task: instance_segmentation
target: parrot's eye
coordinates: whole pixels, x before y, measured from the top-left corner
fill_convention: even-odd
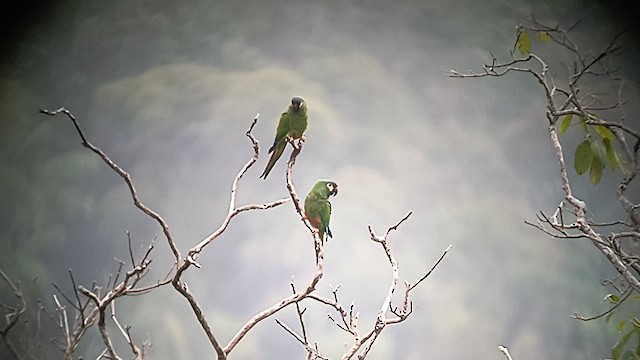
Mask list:
[[[327,187],[331,193],[332,191],[333,193],[334,188],[333,184],[329,183],[328,182]]]

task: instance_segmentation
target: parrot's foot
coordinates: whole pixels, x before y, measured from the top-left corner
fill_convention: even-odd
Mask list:
[[[303,134],[303,136],[297,139],[292,139],[291,143],[294,148],[298,150],[301,150],[306,140],[306,139]]]

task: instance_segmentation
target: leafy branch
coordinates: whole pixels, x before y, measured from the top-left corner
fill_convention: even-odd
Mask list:
[[[540,86],[546,99],[546,115],[550,140],[557,160],[561,187],[564,197],[551,216],[540,211],[536,222],[524,222],[542,231],[549,236],[558,239],[588,239],[606,258],[614,267],[625,286],[623,299],[617,298],[620,302],[630,298],[629,294],[640,292],[640,257],[636,249],[640,243],[640,205],[629,198],[628,189],[640,170],[640,132],[627,125],[624,107],[623,81],[617,74],[618,69],[611,67],[606,60],[619,54],[624,46],[622,33],[615,34],[600,50],[592,53],[582,51],[569,33],[578,23],[565,30],[557,26],[544,25],[532,17],[530,24],[517,27],[516,42],[508,60],[502,62],[492,55],[490,63],[484,65],[481,72],[470,71],[466,74],[450,69],[450,76],[456,78],[502,77],[514,73],[523,73],[533,77]],[[577,145],[574,156],[574,169],[578,175],[588,174],[593,186],[601,181],[605,167],[609,166],[613,170],[621,170],[622,177],[617,186],[616,197],[628,218],[621,220],[597,223],[587,218],[587,203],[573,192],[560,136],[574,125],[578,125],[584,135],[584,140]],[[533,33],[542,46],[553,43],[572,57],[572,66],[565,66],[566,78],[550,75],[548,63],[533,51]],[[604,100],[583,89],[590,86],[584,82],[587,77],[612,84],[618,95],[603,106]],[[635,327],[620,339],[624,346],[636,329]],[[621,358],[620,346],[616,345],[612,352],[615,360]],[[611,310],[593,319],[612,313],[617,304]],[[576,314],[577,319],[588,319]]]

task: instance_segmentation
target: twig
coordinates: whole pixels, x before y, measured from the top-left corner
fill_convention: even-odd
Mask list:
[[[420,278],[416,283],[408,287],[407,293],[412,290],[428,277],[431,275],[431,274],[444,258],[452,247],[451,243],[443,252],[439,258],[436,262],[423,277]]]
[[[303,339],[306,345],[308,345],[308,341],[306,329],[303,317],[303,313],[307,310],[301,310],[299,302],[295,303],[296,310],[301,328],[302,334]],[[295,285],[292,278],[290,285],[293,293],[295,294],[296,292]]]
[[[74,278],[73,273],[71,269],[68,269],[68,271],[72,284],[77,303],[77,307],[76,308],[80,314],[81,318],[81,322],[84,323],[85,321],[84,311],[84,307],[82,305],[77,287],[77,285]]]
[[[501,351],[504,355],[507,360],[513,360],[510,354],[508,349],[504,346],[503,345],[499,345],[498,347],[499,351]]]
[[[355,340],[353,345],[342,355],[341,360],[351,359],[360,349],[361,351],[359,356],[360,360],[365,358],[380,334],[387,324],[399,322],[403,321],[407,317],[400,319],[388,319],[386,316],[387,311],[391,308],[391,302],[399,278],[397,261],[387,244],[387,237],[391,230],[397,230],[398,226],[408,219],[412,212],[409,212],[393,225],[388,228],[384,236],[378,236],[372,226],[368,224],[368,229],[371,240],[378,243],[382,246],[391,266],[392,278],[387,294],[380,308],[374,327],[360,338],[358,330],[351,327],[355,334]]]
[[[287,325],[283,322],[277,318],[275,318],[276,323],[303,345],[307,351],[307,359],[314,359],[329,360],[328,358],[324,357],[318,352],[317,348],[312,347],[303,336],[301,336],[294,331]]]
[[[143,360],[143,354],[140,348],[136,346],[132,339],[130,332],[130,326],[127,325],[123,328],[118,320],[116,316],[115,301],[110,303],[111,314],[111,318],[113,322],[114,322],[124,338],[129,345],[132,351],[135,356],[135,360]]]
[[[1,268],[0,271],[0,276],[13,292],[17,302],[16,306],[11,308],[5,307],[10,312],[5,315],[6,324],[0,330],[0,335],[12,356],[19,360],[23,359],[15,346],[8,336],[11,330],[19,320],[21,314],[23,314],[26,310],[26,301],[21,291],[4,272]]]
[[[245,133],[251,142],[254,151],[253,155],[240,170],[234,179],[232,184],[227,216],[223,221],[219,228],[207,236],[189,251],[189,258],[193,261],[195,261],[200,252],[209,244],[219,237],[226,229],[233,217],[244,211],[269,209],[286,203],[289,199],[285,198],[277,200],[273,202],[261,204],[252,204],[239,207],[236,207],[236,195],[238,188],[239,181],[253,164],[258,160],[259,154],[259,143],[252,133],[253,129],[257,123],[260,114],[258,113],[254,118],[249,128]],[[183,271],[187,268],[183,266],[180,271]]]
[[[600,314],[594,316],[588,317],[584,317],[576,311],[571,317],[578,320],[585,321],[590,321],[603,317],[607,315],[613,311],[628,298],[634,292],[630,290],[620,299],[621,300],[612,307],[606,311]]]

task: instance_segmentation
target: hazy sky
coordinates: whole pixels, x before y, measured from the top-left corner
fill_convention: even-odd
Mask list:
[[[613,326],[569,319],[572,312],[597,313],[608,290],[599,283],[612,272],[590,243],[556,241],[523,224],[540,210],[551,211],[561,199],[557,169],[546,128],[544,97],[534,80],[521,75],[496,79],[461,80],[447,77],[448,69],[479,69],[492,53],[505,60],[514,44],[515,27],[533,13],[541,21],[566,27],[582,18],[576,34],[584,49],[600,47],[618,29],[627,27],[626,17],[638,8],[613,8],[599,2],[457,1],[306,1],[68,2],[25,7],[3,15],[10,25],[3,38],[6,48],[0,66],[1,149],[0,174],[2,213],[1,266],[13,279],[39,278],[32,295],[51,302],[52,280],[68,288],[67,269],[73,268],[79,283],[103,282],[118,267],[113,258],[128,259],[125,231],[131,231],[136,246],[144,247],[158,234],[150,283],[171,268],[171,255],[157,225],[134,208],[124,183],[95,156],[82,147],[71,123],[63,117],[42,117],[37,109],[67,107],[78,117],[89,138],[132,175],[142,200],[165,217],[182,253],[217,228],[226,213],[231,180],[253,152],[244,134],[256,113],[262,114],[254,132],[261,144],[261,159],[244,177],[238,193],[239,204],[268,202],[286,196],[284,157],[266,181],[259,180],[280,114],[295,94],[305,96],[310,110],[307,141],[294,171],[294,182],[303,197],[318,178],[331,178],[340,185],[340,194],[333,200],[332,239],[326,246],[326,273],[317,292],[331,297],[330,285],[341,284],[340,296],[345,305],[355,302],[363,330],[371,327],[390,281],[390,270],[382,248],[368,240],[368,223],[381,233],[411,209],[414,215],[388,239],[400,265],[400,279],[412,282],[420,278],[450,243],[453,249],[432,276],[413,294],[414,312],[407,322],[387,328],[371,353],[371,359],[500,358],[497,345],[507,345],[516,359],[565,359],[604,358],[614,343]],[[252,316],[288,294],[292,275],[301,288],[314,272],[312,242],[290,203],[275,209],[243,214],[201,255],[202,270],[192,269],[185,277],[223,344]],[[168,287],[148,295],[123,301],[120,312],[138,339],[152,341],[151,358],[208,358],[213,353],[186,302]],[[302,358],[304,349],[270,319],[258,326],[232,354],[232,358]],[[352,340],[325,318],[329,308],[306,302],[311,336],[326,356],[337,358]],[[619,174],[614,173],[595,189],[573,174],[579,196],[598,204],[593,213],[607,221],[620,212],[616,204],[610,202]],[[631,115],[638,105],[637,43],[631,35],[622,64]],[[567,55],[535,43],[557,70]],[[88,342],[78,355],[95,359],[97,344]],[[295,311],[287,308],[277,316],[295,327]],[[568,149],[580,136],[567,134]]]

